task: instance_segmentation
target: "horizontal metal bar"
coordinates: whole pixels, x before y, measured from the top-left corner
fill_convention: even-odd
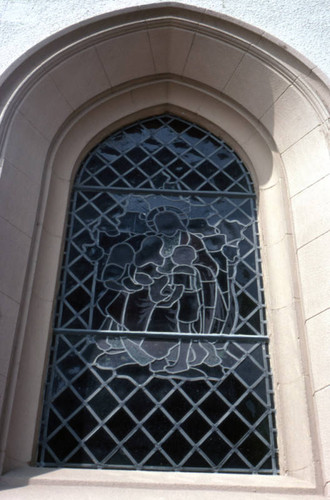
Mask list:
[[[75,190],[85,191],[100,192],[108,191],[112,193],[126,193],[143,194],[147,193],[154,194],[178,195],[182,196],[189,195],[196,195],[212,197],[221,197],[219,196],[233,197],[256,198],[256,195],[254,193],[250,193],[218,191],[201,191],[179,190],[169,190],[163,189],[159,190],[155,189],[144,189],[131,187],[125,188],[112,187],[94,186],[88,186],[79,184],[74,186]]]
[[[230,341],[244,341],[248,342],[255,341],[268,343],[269,339],[266,335],[243,335],[211,334],[196,334],[165,332],[135,332],[131,331],[127,332],[121,331],[95,330],[69,329],[54,328],[54,334],[67,334],[88,335],[88,334],[104,336],[108,335],[112,336],[133,337],[153,337],[175,339],[208,340]]]
[[[269,468],[265,469],[251,468],[234,468],[208,467],[189,467],[184,465],[182,466],[174,465],[176,466],[159,466],[133,465],[128,465],[122,464],[118,465],[112,464],[111,465],[102,463],[99,465],[96,463],[87,464],[81,463],[77,463],[76,465],[69,463],[70,464],[61,463],[60,468],[73,467],[78,467],[82,469],[90,469],[125,470],[137,470],[160,471],[173,471],[209,473],[209,472],[251,475],[253,473],[260,475],[278,475],[278,471]],[[40,462],[41,467],[59,467],[57,463],[46,461]]]

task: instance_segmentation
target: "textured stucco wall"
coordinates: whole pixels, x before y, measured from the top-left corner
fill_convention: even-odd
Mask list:
[[[188,0],[184,3],[213,10],[239,19],[256,26],[277,37],[303,54],[324,72],[330,75],[330,52],[329,48],[330,12],[328,0]],[[149,0],[69,0],[0,0],[0,74],[4,71],[14,60],[31,47],[48,36],[70,25],[93,16],[125,7],[153,3]]]

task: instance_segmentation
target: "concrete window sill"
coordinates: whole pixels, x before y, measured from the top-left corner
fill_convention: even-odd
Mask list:
[[[139,498],[176,499],[186,498],[193,499],[203,497],[203,499],[213,498],[221,492],[221,499],[232,499],[234,494],[235,500],[246,499],[248,494],[248,500],[267,498],[272,500],[297,498],[301,500],[313,498],[321,498],[310,483],[298,479],[281,476],[226,474],[220,474],[132,471],[69,469],[57,469],[26,467],[7,472],[0,480],[1,500],[16,498],[24,499],[46,498],[50,500],[57,498],[74,499],[108,498],[122,500],[127,498],[131,500]]]

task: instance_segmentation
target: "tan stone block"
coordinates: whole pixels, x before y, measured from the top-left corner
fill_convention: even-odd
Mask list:
[[[11,415],[10,428],[8,436],[7,452],[8,456],[18,462],[22,467],[22,465],[31,463],[34,448],[35,432],[38,432],[37,424],[38,420],[38,411],[41,392],[41,385],[43,378],[43,365],[37,362],[34,374],[30,373],[27,378],[22,370],[25,366],[20,365],[20,372],[17,381],[14,405],[14,410]]]
[[[101,64],[97,53],[94,48],[88,48],[69,58],[62,63],[49,73],[50,77],[54,80],[56,86],[73,108],[76,108],[83,104],[90,99],[96,96],[110,87],[109,81]]]
[[[38,296],[34,293],[31,298],[30,306],[24,342],[23,354],[20,363],[20,370],[27,376],[31,375],[33,379],[36,369],[36,367],[43,366],[48,363],[47,348],[49,340],[49,336],[53,321],[53,302],[45,300],[43,297]],[[42,364],[39,360],[45,360]]]
[[[167,105],[167,101],[168,97],[167,92],[167,82],[156,82],[153,84],[144,86],[138,86],[131,91],[131,95],[133,104],[135,109],[135,112],[140,111],[142,112],[144,117],[152,116],[158,113],[158,108],[163,110],[159,112],[164,112]]]
[[[171,104],[171,105],[196,114],[203,100],[203,96],[197,90],[190,88],[185,87],[187,86],[171,81],[168,84],[168,100]]]
[[[1,494],[1,500],[35,500],[38,498],[47,498],[47,500],[56,500],[60,497],[66,500],[88,500],[97,498],[97,500],[108,500],[110,496],[112,500],[153,500],[157,497],[157,500],[188,500],[199,500],[202,496],[204,500],[214,500],[215,496],[221,496],[221,500],[257,500],[295,500],[297,495],[283,492],[276,494],[266,494],[258,492],[246,491],[242,492],[238,491],[234,487],[234,491],[215,491],[206,489],[202,483],[194,489],[186,488],[158,487],[152,489],[128,486],[124,486],[119,489],[111,486],[76,485],[73,487],[61,485],[23,485],[19,487],[12,486]],[[298,500],[322,500],[322,496],[301,493]]]
[[[321,126],[310,132],[293,145],[282,154],[283,161],[285,165],[285,170],[287,178],[290,195],[293,196],[319,180],[330,172],[330,158],[325,129]]]
[[[265,113],[261,118],[261,122],[265,125],[270,134],[274,137],[278,150],[282,153],[314,128],[321,123],[313,108],[297,88],[290,86]]]
[[[1,250],[0,255],[0,290],[11,298],[18,302],[20,301],[26,270],[30,248],[31,240],[28,236],[0,217]]]
[[[49,76],[45,76],[33,87],[24,99],[20,107],[20,111],[43,136],[50,140],[52,139],[59,128],[72,111],[71,107],[65,99],[60,93],[55,84]]]
[[[1,216],[30,237],[33,231],[36,219],[36,213],[39,199],[40,185],[33,182],[33,180],[6,160],[5,160],[2,168],[0,180],[0,210]]]
[[[330,480],[325,486],[324,492],[324,496],[326,497],[330,497]]]
[[[145,76],[154,74],[155,70],[149,39],[146,31],[141,31],[124,35],[108,40],[97,45],[96,48],[99,54],[103,65],[110,81],[110,84],[114,86],[119,84]]]
[[[288,223],[287,211],[285,205],[285,198],[283,193],[284,189],[280,179],[278,183],[267,189],[262,189],[259,191],[260,215],[260,219],[263,230],[262,237],[263,242],[268,246],[280,242],[286,234],[291,232]]]
[[[8,454],[16,460],[28,463],[31,459],[31,453],[34,449],[33,442],[36,429],[37,416],[39,407],[39,401],[43,379],[44,368],[48,361],[48,357],[46,353],[49,335],[49,328],[52,315],[52,303],[45,300],[33,294],[30,303],[30,307],[25,334],[22,354],[19,365],[19,371],[15,396],[14,407],[10,423],[10,431],[8,443]]]
[[[292,476],[312,482],[314,477],[314,470],[311,446],[309,422],[307,418],[301,418],[303,413],[307,414],[307,405],[305,395],[305,383],[302,378],[288,384],[282,384],[280,389],[281,393],[281,404],[280,419],[277,425],[281,427],[281,433],[284,438],[284,443],[290,443],[290,445],[285,447],[284,453],[285,459],[285,472]]]
[[[238,102],[249,111],[257,118],[261,117],[266,111],[284,91],[289,86],[289,82],[277,72],[276,72],[259,60],[251,55],[245,54],[237,69],[224,88],[224,92]]]
[[[222,12],[218,12],[212,9],[206,9],[206,10],[200,23],[199,29],[203,31],[203,28],[215,28],[220,33],[228,36],[233,40],[239,40],[240,43],[245,45],[250,44],[257,44],[260,39],[260,37],[264,32],[262,29],[248,24],[242,20],[228,16]]]
[[[45,300],[50,301],[54,300],[54,295],[58,273],[58,269],[61,259],[61,238],[50,234],[43,230],[42,233],[39,250],[39,254],[33,289],[34,293]]]
[[[299,76],[299,80],[303,82],[316,93],[317,97],[321,99],[325,106],[324,113],[325,117],[328,118],[328,111],[330,104],[329,87],[330,89],[330,78],[317,67],[314,67],[312,71]]]
[[[286,68],[293,78],[298,75],[309,73],[314,67],[313,63],[299,52],[274,36],[264,31],[255,44],[258,48],[263,50],[267,55],[270,54],[271,60],[278,61]]]
[[[297,247],[301,246],[330,230],[330,175],[327,176],[316,183],[294,196],[291,201]]]
[[[297,315],[296,308],[297,306],[294,302],[293,305],[269,312],[272,333],[272,348],[274,355],[271,360],[274,365],[274,378],[279,385],[295,382],[300,379],[303,380],[303,370],[301,358],[301,354],[299,348],[299,331],[297,323]]]
[[[184,492],[198,490],[208,490],[214,494],[218,491],[222,493],[226,490],[232,495],[242,491],[242,495],[252,491],[282,494],[293,489],[295,496],[299,491],[314,492],[312,485],[296,478],[285,476],[254,474],[209,474],[194,472],[185,475],[180,472],[144,471],[134,471],[116,470],[72,468],[56,468],[47,470],[33,467],[25,467],[8,472],[3,479],[6,484],[15,484],[52,485],[68,485],[75,486],[80,485],[86,488],[91,484],[117,488],[120,492],[125,488],[149,489],[154,492],[159,488],[167,488],[170,484],[172,489],[180,490]]]
[[[5,376],[0,374],[0,413],[1,415],[4,399],[5,391],[6,387],[7,379]]]
[[[329,369],[330,365],[330,309],[327,310],[308,320],[306,324],[307,332],[307,341],[309,357],[311,364],[311,372],[314,390],[319,390],[330,384],[330,373]]]
[[[301,280],[302,294],[305,312],[307,319],[329,308],[330,294],[330,261],[329,257],[330,239],[330,232],[329,232],[307,244],[298,250],[298,258]]]
[[[165,27],[163,28],[157,28],[149,29],[149,33],[151,46],[155,63],[156,71],[159,73],[169,73],[181,75],[190,49],[193,38],[193,33],[187,30],[170,27]]]
[[[319,436],[319,441],[321,456],[321,460],[323,464],[323,468],[324,482],[330,482],[330,386],[329,386],[317,392],[314,396],[317,413],[318,426]]]
[[[173,499],[177,500],[198,499],[202,497],[209,500],[219,497],[223,500],[293,500],[298,497],[302,500],[320,499],[321,497],[315,494],[315,489],[311,483],[290,477],[250,474],[241,475],[235,474],[216,474],[194,473],[184,474],[177,472],[136,471],[132,472],[115,470],[97,470],[61,468],[45,469],[30,467],[21,467],[4,475],[1,482],[12,492],[18,487],[23,495],[30,493],[29,499],[41,498],[54,499],[61,494],[65,500],[98,498],[98,500],[111,498],[117,500],[155,498],[162,500]]]
[[[12,354],[12,350],[16,327],[19,309],[19,304],[15,301],[4,294],[0,294],[0,374],[4,376],[7,375],[7,371],[10,364]]]
[[[272,309],[277,309],[290,306],[293,302],[295,297],[295,282],[293,281],[292,270],[292,253],[291,255],[292,240],[290,235],[286,235],[281,241],[263,248],[263,254],[264,258],[263,263],[263,267],[266,283],[270,283],[268,297],[269,295],[269,307]]]
[[[252,167],[253,171],[252,175],[255,185],[256,192],[260,189],[267,189],[273,186],[278,182],[280,174],[279,169],[280,161],[278,153],[275,152],[265,145],[264,138],[258,133],[254,133],[244,144],[244,150],[252,163]]]
[[[230,108],[225,104],[220,101],[212,100],[206,95],[201,94],[197,101],[199,105],[197,111],[200,116],[207,116],[209,120],[223,130],[224,134],[223,138],[226,140],[227,135],[230,138],[235,140],[238,144],[243,145],[251,138],[254,132],[249,122],[243,118],[240,114],[233,113],[232,108]]]
[[[6,145],[4,155],[7,159],[34,182],[40,185],[44,166],[45,160],[49,145],[49,143],[27,119],[19,113],[16,113],[12,121],[11,130],[8,143]]]
[[[70,197],[71,186],[69,180],[60,179],[54,173],[51,179],[47,201],[47,208],[43,222],[43,226],[48,233],[55,236],[62,237],[63,233],[63,228]]]
[[[183,75],[206,84],[218,90],[223,89],[237,67],[244,54],[243,51],[221,41],[212,39],[204,35],[196,34],[190,51],[184,71]]]

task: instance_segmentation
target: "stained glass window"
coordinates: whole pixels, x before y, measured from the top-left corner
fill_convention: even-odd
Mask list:
[[[55,320],[41,431],[38,463],[43,466],[230,472],[277,473],[276,436],[272,385],[269,362],[254,189],[249,173],[237,155],[223,141],[196,125],[172,115],[163,115],[140,121],[113,134],[96,147],[85,159],[76,177],[73,189]]]

